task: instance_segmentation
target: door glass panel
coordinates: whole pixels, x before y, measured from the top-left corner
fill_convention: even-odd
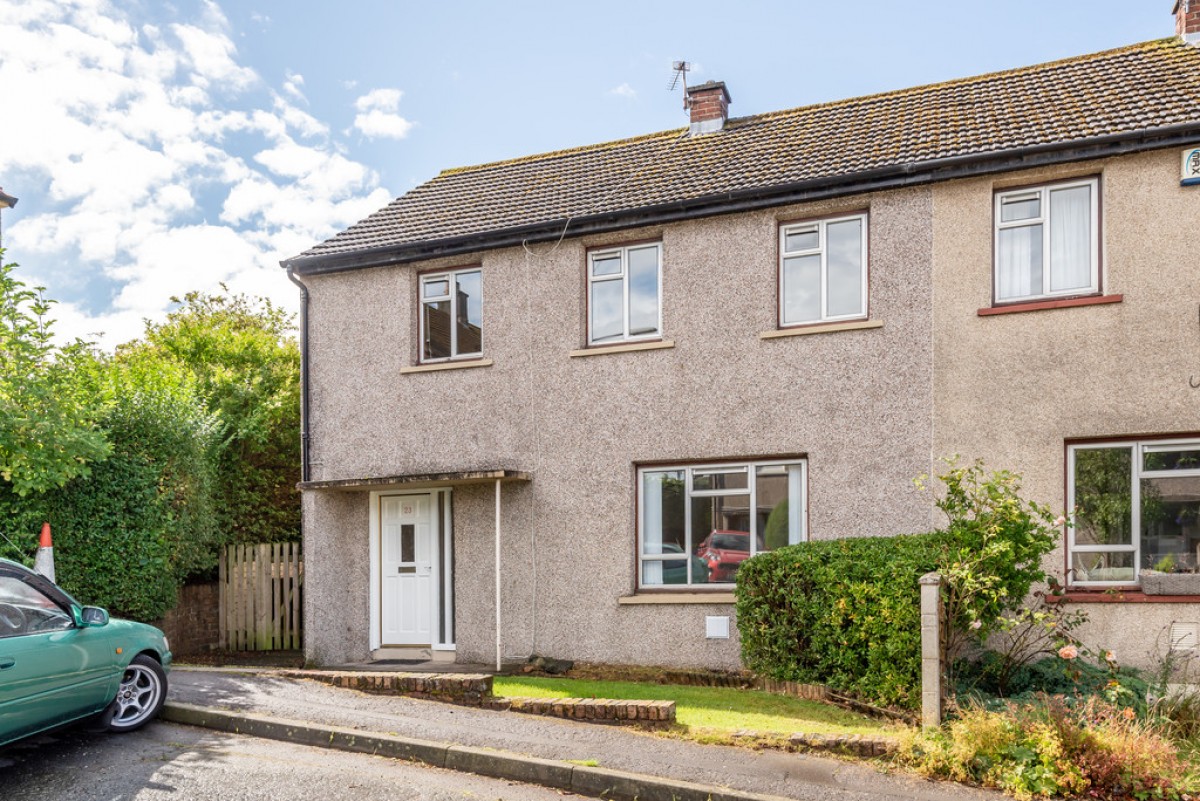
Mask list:
[[[801,323],[821,319],[820,278],[820,255],[807,256],[786,258],[783,263],[784,306],[783,313],[785,323]]]
[[[482,353],[482,305],[481,272],[460,273],[456,278],[457,290],[456,302],[457,306],[457,353],[461,354]]]
[[[435,302],[428,302],[424,304],[425,316],[425,325],[423,349],[423,359],[447,358],[451,356],[451,329],[450,312],[451,308],[449,299]]]
[[[49,598],[17,578],[9,576],[0,576],[0,638],[73,628],[74,623],[70,615]]]
[[[827,225],[827,276],[828,287],[827,312],[830,317],[862,314],[862,219],[853,219]]]
[[[1132,447],[1117,447],[1113,448],[1079,449],[1075,451],[1075,502],[1074,537],[1076,545],[1132,545]]]
[[[401,549],[400,562],[405,563],[412,563],[416,561],[415,550],[415,526],[411,524],[403,524],[401,527]]]
[[[591,312],[591,342],[597,343],[624,338],[623,303],[623,280],[608,280],[592,283],[590,304]]]
[[[628,252],[630,289],[629,294],[629,316],[630,336],[642,336],[657,333],[659,310],[658,285],[658,247],[632,249]]]

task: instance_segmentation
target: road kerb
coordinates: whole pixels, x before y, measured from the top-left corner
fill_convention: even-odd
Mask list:
[[[538,785],[616,801],[788,801],[780,797],[595,767],[589,767],[497,750],[483,749],[266,716],[185,704],[170,703],[163,706],[161,718],[171,722],[293,743],[407,760],[458,771]]]

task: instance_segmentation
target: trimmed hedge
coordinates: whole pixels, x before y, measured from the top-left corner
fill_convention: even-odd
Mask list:
[[[877,704],[915,708],[920,704],[920,636],[919,577],[940,567],[950,549],[950,536],[942,531],[928,534],[808,542],[764,553],[742,563],[737,575],[736,608],[744,664],[756,673],[780,680],[821,683]]]

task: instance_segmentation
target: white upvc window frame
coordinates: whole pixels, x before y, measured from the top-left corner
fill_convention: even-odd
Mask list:
[[[725,591],[734,586],[734,582],[693,583],[692,569],[697,543],[692,541],[692,499],[699,497],[748,496],[750,553],[751,558],[759,553],[757,543],[759,536],[757,516],[757,469],[764,467],[799,467],[798,490],[800,504],[789,505],[789,529],[795,524],[798,532],[798,543],[810,539],[807,528],[808,508],[808,466],[806,458],[778,459],[713,463],[687,463],[668,465],[650,465],[638,468],[636,473],[637,491],[637,532],[636,541],[637,555],[635,585],[639,591],[644,590],[675,592],[693,592],[706,589]],[[646,554],[644,544],[644,519],[646,507],[644,474],[683,472],[685,481],[684,516],[685,548],[683,554],[670,553]],[[646,562],[662,562],[686,560],[688,580],[686,584],[643,584],[643,567]],[[747,489],[694,490],[695,474],[735,473],[744,471],[747,477]]]
[[[589,347],[600,347],[628,342],[662,339],[663,273],[663,248],[661,242],[645,242],[618,246],[601,248],[587,252],[587,284],[586,288],[587,322],[587,343]],[[630,303],[629,252],[644,249],[655,249],[657,264],[657,316],[655,332],[643,334],[630,334]],[[622,281],[622,305],[623,331],[620,339],[608,338],[597,340],[593,338],[593,285],[612,281]],[[621,264],[620,272],[612,275],[594,275],[595,261],[609,258],[619,256]]]
[[[788,223],[779,227],[779,258],[777,268],[778,318],[780,327],[785,328],[834,322],[869,319],[869,289],[868,285],[869,273],[868,259],[869,253],[869,213],[860,213]],[[862,222],[860,248],[860,312],[832,316],[828,311],[829,286],[827,231],[828,225],[847,222],[857,220]],[[785,258],[820,255],[820,318],[803,320],[788,320],[786,312]],[[813,248],[788,251],[787,238],[789,234],[801,233],[807,230],[818,233],[818,246]]]
[[[1146,454],[1179,450],[1184,447],[1200,449],[1200,439],[1191,438],[1146,440],[1124,439],[1069,445],[1067,462],[1068,494],[1068,506],[1071,524],[1068,528],[1067,545],[1067,567],[1071,569],[1074,553],[1132,553],[1134,577],[1131,581],[1080,581],[1071,576],[1069,584],[1082,587],[1125,587],[1140,584],[1142,537],[1141,502],[1141,480],[1147,478],[1182,477],[1200,477],[1200,469],[1150,470],[1144,468]],[[1131,543],[1127,545],[1077,545],[1075,539],[1076,480],[1075,472],[1076,464],[1075,453],[1085,450],[1114,450],[1120,448],[1131,449]]]
[[[418,351],[420,364],[434,364],[466,359],[476,359],[482,356],[483,350],[471,352],[459,352],[458,343],[458,311],[456,295],[459,276],[474,273],[479,275],[481,312],[482,315],[482,268],[477,265],[419,275],[419,332]],[[425,346],[428,322],[427,315],[427,303],[443,301],[449,301],[450,318],[451,355],[445,357],[425,358]],[[446,281],[449,288],[448,293],[432,295],[427,293],[428,285],[438,281]]]
[[[996,305],[1002,305],[1098,294],[1100,290],[1100,253],[1101,223],[1099,214],[1100,202],[1100,181],[1098,177],[1055,182],[1034,186],[997,191],[994,196],[993,221],[993,300]],[[1083,186],[1090,186],[1090,223],[1091,233],[1089,266],[1091,279],[1088,287],[1075,287],[1055,291],[1051,289],[1053,266],[1051,262],[1051,229],[1050,192]],[[1025,295],[1000,298],[1001,230],[1042,225],[1042,290]],[[1035,198],[1039,200],[1040,213],[1038,217],[1002,222],[1002,209],[1005,202]]]

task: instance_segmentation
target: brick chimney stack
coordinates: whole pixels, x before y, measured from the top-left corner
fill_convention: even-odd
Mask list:
[[[690,114],[690,135],[703,134],[722,130],[728,116],[728,108],[731,98],[723,82],[711,81],[687,89],[688,103]]]
[[[1200,45],[1200,0],[1176,0],[1173,12],[1176,18],[1176,34],[1189,44]]]

